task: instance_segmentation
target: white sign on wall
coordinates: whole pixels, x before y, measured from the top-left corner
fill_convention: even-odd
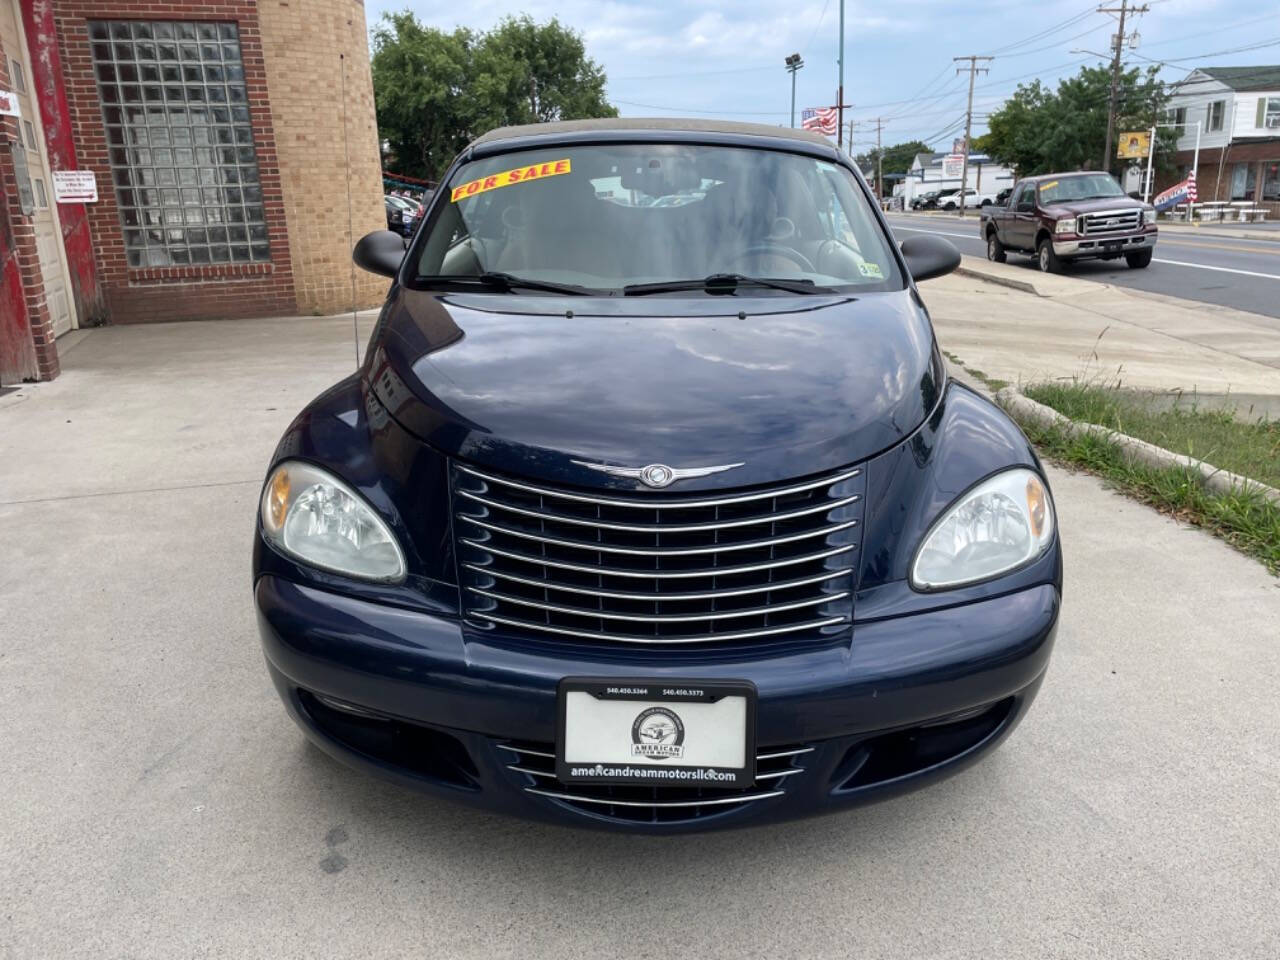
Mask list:
[[[943,177],[947,179],[959,178],[962,177],[964,168],[964,158],[963,154],[954,154],[943,157]]]
[[[0,116],[10,116],[17,117],[21,116],[16,94],[10,91],[4,90],[0,90]]]
[[[98,203],[98,194],[95,174],[91,171],[83,170],[54,170],[52,174],[54,187],[55,201],[59,203]]]

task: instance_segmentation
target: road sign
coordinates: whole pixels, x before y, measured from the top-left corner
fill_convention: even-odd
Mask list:
[[[21,115],[16,95],[12,91],[0,90],[0,116],[9,116],[18,117]]]

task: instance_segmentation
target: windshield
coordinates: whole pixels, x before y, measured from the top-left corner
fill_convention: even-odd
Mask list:
[[[442,277],[473,278],[490,273],[614,294],[637,285],[695,281],[717,274],[788,280],[823,288],[901,289],[904,285],[887,241],[849,170],[817,158],[777,151],[697,145],[623,144],[559,147],[494,156],[462,166],[445,188],[444,201],[415,249],[417,281],[425,285]],[[752,295],[770,292],[770,288],[752,286]]]
[[[1042,205],[1092,199],[1097,199],[1127,196],[1114,178],[1109,175],[1099,173],[1077,176],[1065,177],[1041,183],[1038,188],[1040,201]]]

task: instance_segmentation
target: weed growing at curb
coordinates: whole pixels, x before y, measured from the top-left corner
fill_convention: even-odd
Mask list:
[[[1091,423],[1152,443],[1175,453],[1188,455],[1273,487],[1280,487],[1280,421],[1242,417],[1239,411],[1204,406],[1193,396],[1156,394],[1121,389],[1096,382],[1079,381],[1068,383],[1048,383],[1022,386],[1022,394],[1057,411],[1070,419]]]
[[[1024,422],[1021,427],[1046,458],[1059,463],[1080,467],[1103,477],[1122,490],[1178,519],[1192,523],[1211,531],[1243,552],[1259,559],[1272,573],[1280,577],[1280,506],[1256,493],[1241,491],[1220,495],[1207,492],[1193,475],[1179,468],[1157,469],[1129,463],[1120,447],[1108,438],[1088,434],[1072,435],[1056,426],[1050,427]]]

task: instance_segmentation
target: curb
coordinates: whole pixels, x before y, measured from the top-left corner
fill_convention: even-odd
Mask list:
[[[963,264],[954,270],[955,274],[1006,287],[1039,296],[1048,296],[1039,292],[1034,283],[1001,276],[977,269],[965,266]]]
[[[1098,425],[1074,421],[1051,408],[1026,397],[1010,386],[996,393],[996,400],[1017,419],[1027,420],[1045,427],[1057,427],[1072,435],[1086,434],[1100,437],[1116,444],[1125,454],[1131,463],[1135,462],[1158,469],[1179,468],[1195,476],[1206,489],[1217,494],[1227,494],[1241,490],[1257,494],[1280,506],[1280,490],[1246,477],[1234,474],[1192,457],[1175,453],[1147,442]]]

